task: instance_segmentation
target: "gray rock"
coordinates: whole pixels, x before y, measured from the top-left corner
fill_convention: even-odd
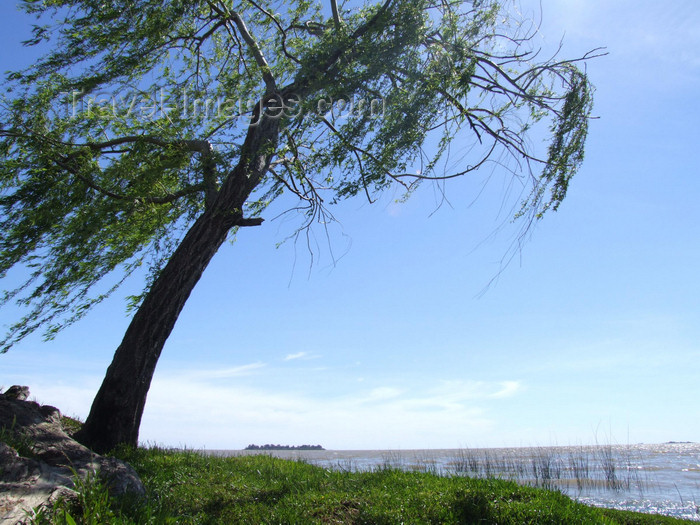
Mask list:
[[[136,472],[127,464],[117,459],[97,455],[68,436],[62,427],[60,412],[54,407],[24,400],[29,394],[28,387],[12,387],[4,394],[0,395],[0,426],[7,442],[0,442],[0,523],[16,524],[26,522],[34,509],[44,506],[50,506],[59,498],[75,497],[75,475],[84,478],[96,475],[107,485],[113,495],[131,493],[142,496],[145,490]],[[11,389],[20,395],[7,395]]]
[[[26,400],[29,396],[29,388],[26,386],[13,385],[2,394],[4,396],[11,399]]]

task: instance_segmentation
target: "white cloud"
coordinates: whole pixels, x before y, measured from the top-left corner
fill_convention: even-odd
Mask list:
[[[399,397],[402,393],[402,391],[396,388],[390,387],[379,387],[381,388],[376,388],[370,391],[367,397],[362,402],[370,402],[383,401]]]
[[[308,359],[309,357],[309,353],[304,351],[300,352],[286,355],[284,359],[286,361],[294,360],[299,359]]]
[[[267,364],[260,362],[250,364],[220,369],[196,370],[185,373],[188,376],[199,379],[205,379],[209,378],[213,379],[238,377],[250,375],[255,371],[265,367]]]
[[[500,399],[510,397],[514,395],[521,390],[521,386],[520,382],[516,381],[504,381],[500,383],[501,388],[495,392],[491,393],[490,397],[494,399]]]
[[[452,399],[456,401],[461,401],[483,399],[496,399],[510,397],[520,390],[520,383],[517,381],[500,381],[496,382],[480,381],[442,381],[439,386],[434,388],[432,392],[435,397],[442,399]]]
[[[285,361],[291,361],[298,360],[305,361],[318,359],[322,357],[321,355],[315,354],[305,351],[301,351],[296,353],[291,354],[287,354],[283,359]]]

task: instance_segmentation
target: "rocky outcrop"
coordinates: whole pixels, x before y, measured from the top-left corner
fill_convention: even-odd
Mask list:
[[[3,395],[8,399],[25,400],[29,397],[29,388],[26,386],[13,385],[13,386],[6,390]]]
[[[75,477],[98,476],[109,488],[111,493],[117,495],[129,492],[141,495],[145,493],[143,485],[134,470],[122,461],[97,455],[71,438],[64,430],[59,410],[54,407],[27,401],[28,387],[13,386],[0,396],[0,524],[24,523],[32,509],[45,505],[52,505],[57,498],[74,496]]]

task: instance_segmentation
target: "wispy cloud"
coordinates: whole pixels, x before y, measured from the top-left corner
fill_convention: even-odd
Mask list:
[[[301,359],[307,356],[308,354],[309,353],[303,351],[298,353],[290,354],[286,355],[284,359],[286,361],[294,360],[297,359]]]
[[[316,359],[320,357],[320,356],[304,351],[292,354],[289,354],[284,357],[284,361],[299,360],[305,360]]]
[[[202,378],[226,378],[239,377],[249,375],[254,371],[265,367],[267,364],[260,362],[217,370],[204,370],[195,372],[196,375]]]
[[[700,34],[697,30],[700,19],[700,9],[696,0],[679,0],[673,9],[655,0],[619,0],[615,2],[592,2],[588,0],[554,0],[544,6],[544,20],[549,23],[542,37],[558,39],[562,36],[553,29],[559,27],[566,32],[565,43],[570,38],[579,38],[595,42],[597,46],[606,46],[613,55],[623,57],[627,62],[640,61],[649,66],[650,61],[672,66],[681,74],[681,67],[697,69],[700,65],[700,60],[695,51],[700,43]]]
[[[502,399],[511,397],[521,390],[521,385],[519,381],[503,381],[497,382],[444,380],[434,386],[423,388],[402,389],[388,386],[373,389],[366,395],[358,398],[358,403],[369,404],[386,403],[401,404],[406,410],[447,409],[460,408],[467,403],[480,400],[495,399]]]
[[[282,387],[276,389],[246,385],[196,382],[183,384],[174,377],[159,377],[154,383],[150,393],[142,433],[143,439],[174,445],[205,446],[209,448],[237,448],[253,442],[321,443],[330,448],[412,448],[460,446],[466,442],[484,442],[496,424],[483,403],[486,399],[501,399],[515,395],[521,386],[515,381],[489,382],[442,382],[432,388],[420,385],[384,386],[366,390],[350,391],[331,396],[314,396]]]
[[[507,380],[509,381],[466,381],[444,380],[431,390],[432,395],[441,399],[450,399],[463,402],[471,400],[490,399],[500,399],[513,396],[520,390],[521,386],[519,381]]]
[[[493,403],[517,395],[522,388],[518,381],[430,381],[426,378],[397,384],[369,385],[365,382],[331,382],[330,390],[320,394],[317,384],[307,389],[303,383],[282,381],[280,371],[260,361],[237,366],[214,369],[165,368],[158,370],[151,387],[141,430],[141,441],[166,445],[213,448],[241,448],[252,442],[320,443],[329,448],[399,448],[454,447],[497,440],[499,424]],[[42,402],[56,405],[70,415],[85,417],[103,374],[97,372],[70,384],[62,384],[59,378],[51,375],[16,378],[32,386],[32,393]]]
[[[396,399],[402,395],[403,391],[399,389],[391,387],[380,387],[374,389],[370,391],[366,398],[363,399],[363,402],[371,402],[384,401],[392,399]]]

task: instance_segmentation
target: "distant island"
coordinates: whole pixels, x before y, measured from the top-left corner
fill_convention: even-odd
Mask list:
[[[267,444],[260,446],[254,444],[250,444],[243,450],[305,450],[326,450],[320,445],[305,445],[295,446],[274,444]]]

